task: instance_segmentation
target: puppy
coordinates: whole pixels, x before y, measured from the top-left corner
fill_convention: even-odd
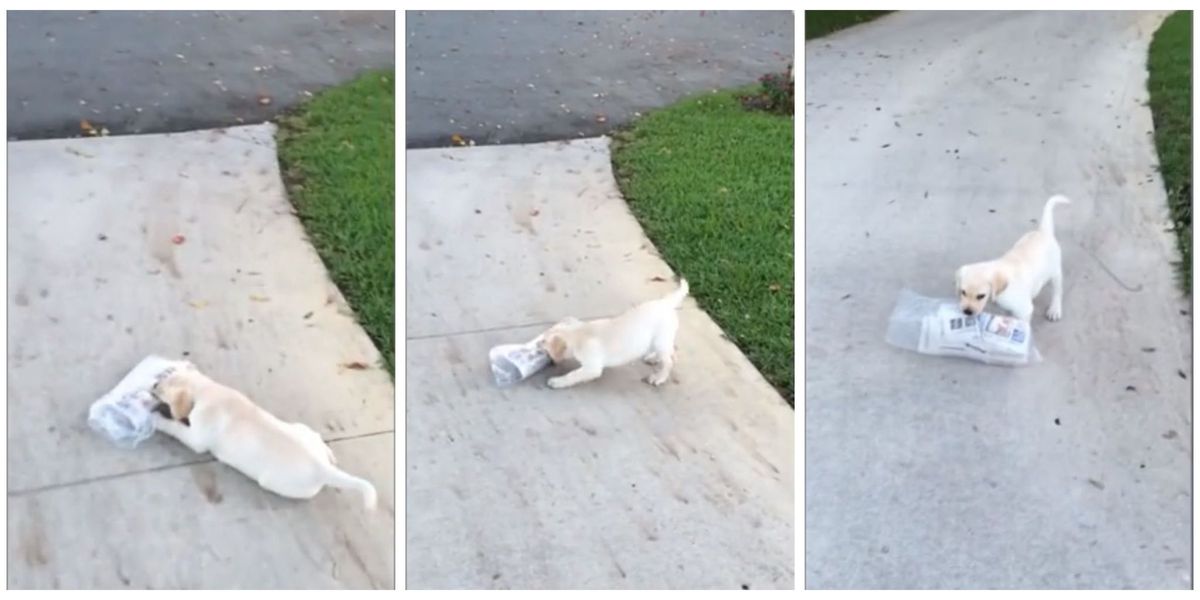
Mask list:
[[[1027,233],[1019,239],[1009,251],[998,259],[964,265],[956,272],[956,286],[960,307],[967,316],[982,312],[989,301],[994,302],[1018,318],[1030,322],[1033,311],[1033,300],[1047,283],[1051,285],[1052,297],[1045,314],[1050,321],[1056,321],[1062,317],[1062,279],[1061,250],[1054,233],[1053,208],[1059,204],[1070,204],[1069,198],[1056,194],[1045,203],[1038,229]]]
[[[556,364],[570,359],[577,361],[580,366],[567,374],[549,379],[547,383],[552,389],[564,388],[599,378],[605,368],[620,366],[639,358],[658,367],[645,380],[652,385],[659,386],[667,381],[674,363],[675,339],[680,324],[676,311],[688,293],[688,282],[681,278],[677,290],[660,299],[645,302],[616,317],[583,322],[573,318],[567,319],[548,330],[538,343]]]
[[[361,492],[366,509],[376,508],[377,492],[370,482],[337,469],[334,454],[317,432],[303,424],[284,422],[259,407],[238,391],[215,382],[193,368],[182,368],[169,373],[154,386],[153,393],[158,402],[153,415],[156,429],[174,437],[197,453],[211,452],[214,457],[255,480],[261,487],[287,498],[310,499],[326,485]]]

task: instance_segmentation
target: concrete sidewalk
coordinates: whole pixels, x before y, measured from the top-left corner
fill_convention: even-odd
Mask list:
[[[670,383],[657,389],[640,381],[649,367],[639,364],[608,370],[600,380],[565,390],[549,390],[544,373],[508,389],[498,389],[491,380],[486,351],[495,344],[526,340],[567,314],[587,319],[607,315],[672,289],[671,271],[657,256],[618,194],[611,170],[607,138],[530,145],[408,151],[407,230],[407,584],[409,588],[643,588],[793,588],[793,411],[690,299],[682,308],[678,363]]]
[[[330,280],[283,195],[271,125],[178,134],[9,143],[8,400],[8,587],[13,588],[394,588],[394,387],[386,370],[343,370],[348,361],[376,364],[380,356]],[[380,510],[366,514],[355,495],[327,488],[311,501],[293,501],[267,493],[246,477],[161,435],[132,450],[120,450],[86,426],[88,404],[112,387],[138,360],[151,353],[189,358],[210,375],[242,391],[280,418],[308,423],[330,441],[342,467],[371,480],[380,491]]]
[[[1153,141],[1146,83],[1147,48],[1162,14],[1107,12],[902,12],[806,44],[807,206],[806,585],[811,588],[1190,588],[1192,562],[1192,346],[1189,307],[1173,280],[1174,245]],[[888,317],[901,287],[950,297],[957,265],[997,257],[1039,218],[1046,198],[1065,193],[1073,204],[1059,207],[1054,218],[1063,251],[1065,285],[1064,320],[1052,324],[1043,318],[1049,291],[1035,304],[1034,339],[1046,362],[1026,369],[1010,369],[912,354],[884,345]]]

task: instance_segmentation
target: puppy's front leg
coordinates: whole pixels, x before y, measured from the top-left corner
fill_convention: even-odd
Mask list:
[[[581,364],[580,367],[564,375],[548,379],[547,384],[554,389],[559,389],[568,387],[596,379],[602,374],[603,368],[598,364]]]
[[[997,298],[997,304],[1008,311],[1017,318],[1028,323],[1032,321],[1033,305],[1031,300],[1027,298],[1020,298],[1013,296]]]
[[[203,453],[208,451],[207,445],[200,437],[192,427],[186,426],[177,421],[163,417],[157,413],[152,414],[155,429],[164,432],[178,440],[194,452],[199,453]]]

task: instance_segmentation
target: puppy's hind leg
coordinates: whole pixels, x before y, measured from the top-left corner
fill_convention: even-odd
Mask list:
[[[651,354],[657,358],[656,369],[646,378],[646,382],[654,386],[659,386],[667,382],[675,361],[675,338],[678,328],[678,321],[676,319],[665,325],[662,330],[658,332],[654,339]]]
[[[1046,318],[1051,321],[1056,321],[1060,319],[1062,315],[1062,302],[1063,290],[1061,269],[1058,269],[1051,277],[1049,281],[1052,295],[1050,304],[1046,312]]]
[[[674,358],[673,353],[662,353],[654,371],[646,378],[646,382],[654,386],[659,386],[667,382],[674,364]]]

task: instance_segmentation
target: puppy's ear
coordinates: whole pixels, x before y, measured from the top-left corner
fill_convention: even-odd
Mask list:
[[[163,390],[162,401],[169,406],[172,418],[180,421],[186,425],[190,424],[188,418],[194,406],[194,400],[190,391],[186,386],[178,385],[168,385]]]
[[[992,275],[991,286],[991,297],[993,299],[1002,293],[1008,286],[1008,278],[1006,274],[999,270],[995,270]]]
[[[568,347],[566,341],[561,334],[553,333],[547,336],[544,341],[543,347],[553,362],[558,363],[567,358]]]

